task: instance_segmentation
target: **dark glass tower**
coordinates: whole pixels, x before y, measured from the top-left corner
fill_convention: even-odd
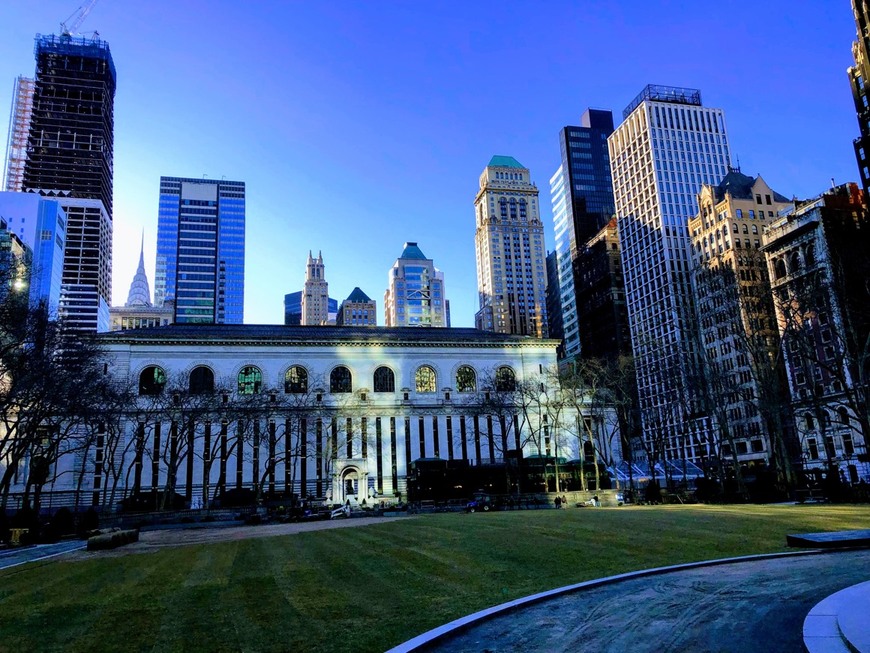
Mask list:
[[[158,235],[155,280],[155,304],[175,300],[175,323],[216,323],[239,324],[243,323],[244,291],[245,218],[245,183],[236,181],[161,177],[158,222]]]
[[[23,190],[48,194],[60,193],[76,198],[101,200],[110,220],[112,219],[113,196],[113,109],[116,84],[116,74],[108,43],[102,40],[67,36],[37,35],[35,48],[36,64],[35,91],[31,116],[24,173]]]
[[[569,357],[579,355],[581,348],[577,299],[576,259],[588,240],[606,226],[614,214],[614,205],[607,139],[613,131],[613,114],[607,110],[588,109],[581,118],[580,126],[566,126],[560,132],[561,166],[550,180],[553,209],[558,274],[565,355]]]

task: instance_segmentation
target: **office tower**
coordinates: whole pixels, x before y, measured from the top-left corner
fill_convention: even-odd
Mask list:
[[[165,177],[160,178],[157,250],[155,276],[155,305],[160,306],[170,300],[174,301],[175,323],[216,323],[239,324],[243,322],[245,233],[245,183],[237,181]]]
[[[779,341],[764,254],[760,251],[762,234],[778,213],[791,205],[788,199],[770,188],[760,175],[754,178],[732,169],[718,185],[703,184],[698,197],[699,213],[688,222],[693,251],[692,275],[695,286],[699,336],[698,345],[705,371],[708,405],[721,441],[721,455],[728,461],[774,463],[776,469],[783,470],[790,462],[783,435],[788,421],[780,412],[788,391],[784,386],[784,371],[779,364]]]
[[[861,180],[866,200],[870,186],[870,97],[867,86],[870,76],[870,3],[866,0],[852,0],[852,7],[857,29],[857,39],[852,46],[852,52],[855,65],[848,69],[857,116],[860,134],[858,138],[853,141]]]
[[[284,324],[288,326],[299,326],[302,322],[302,290],[284,295]],[[338,311],[338,301],[333,298],[328,298],[328,315],[336,315]]]
[[[726,175],[731,158],[722,110],[702,107],[700,90],[649,85],[623,111],[623,122],[608,139],[631,338],[635,360],[640,414],[645,443],[658,459],[695,459],[707,454],[702,445],[707,442],[710,424],[698,398],[700,357],[695,346],[688,221],[696,212],[696,196],[702,184],[718,184]]]
[[[58,200],[45,198],[35,194],[16,192],[2,192],[0,196],[0,217],[6,221],[9,229],[25,244],[32,253],[29,282],[29,297],[32,304],[43,301],[47,303],[52,314],[56,313],[60,300],[66,236],[66,215]]]
[[[549,338],[561,341],[557,349],[557,356],[561,360],[565,357],[564,350],[564,335],[562,317],[561,292],[558,274],[558,256],[556,250],[548,253],[545,260],[547,283],[545,293],[546,306],[548,318],[548,334]]]
[[[814,199],[799,203],[773,220],[763,234],[763,248],[770,280],[800,448],[800,460],[808,468],[827,470],[852,483],[870,480],[870,465],[866,437],[870,420],[866,399],[868,391],[867,365],[870,324],[867,308],[870,302],[867,280],[870,276],[870,221],[866,218],[864,193],[856,184],[850,183],[835,188]]]
[[[301,325],[324,325],[329,323],[328,283],[325,279],[325,269],[321,251],[315,260],[309,250],[306,268],[306,276],[301,301]]]
[[[297,326],[301,325],[302,313],[302,291],[298,291],[284,295],[284,324],[288,326]]]
[[[614,213],[614,206],[607,139],[613,131],[613,114],[607,110],[588,109],[581,118],[579,126],[566,126],[560,132],[561,164],[549,182],[554,219],[554,227],[558,268],[565,354],[570,358],[582,352],[580,333],[576,271],[578,257],[588,241],[607,225]],[[588,275],[594,271],[593,266],[589,266]]]
[[[384,294],[385,325],[389,327],[404,326],[445,327],[449,326],[443,273],[435,267],[432,259],[428,259],[419,248],[416,242],[406,242],[402,253],[388,273],[388,287]]]
[[[376,302],[368,297],[359,287],[355,287],[347,299],[343,301],[337,312],[336,326],[377,326],[376,313]]]
[[[4,176],[4,191],[22,192],[25,162],[27,158],[27,148],[35,89],[35,80],[20,75],[15,81],[13,91],[13,97],[8,132]]]
[[[574,272],[578,327],[581,358],[614,361],[620,356],[631,354],[631,346],[622,270],[622,260],[619,240],[617,220],[613,218],[581,246],[574,262]]]
[[[108,309],[111,302],[113,179],[113,114],[116,74],[108,44],[98,39],[68,36],[38,35],[36,39],[36,72],[21,190],[57,198],[67,216],[66,242],[60,310],[69,327],[81,330],[108,331]],[[27,92],[19,86],[19,94]]]
[[[529,335],[541,338],[548,336],[545,290],[546,284],[544,239],[538,204],[538,188],[530,181],[530,172],[511,156],[493,156],[479,178],[479,189],[475,199],[476,229],[475,240],[479,300],[479,309],[475,316],[476,328],[499,333]]]

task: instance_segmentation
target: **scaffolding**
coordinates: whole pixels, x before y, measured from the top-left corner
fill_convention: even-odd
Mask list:
[[[8,191],[21,192],[23,188],[24,169],[27,158],[27,144],[32,114],[35,88],[35,80],[20,75],[14,82],[13,97],[10,115],[4,173],[4,190]]]

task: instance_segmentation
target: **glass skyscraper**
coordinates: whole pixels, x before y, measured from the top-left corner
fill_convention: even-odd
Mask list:
[[[624,121],[608,139],[625,284],[625,294],[635,363],[641,421],[645,437],[659,454],[671,459],[695,459],[705,454],[703,449],[711,423],[700,402],[700,361],[696,343],[690,243],[688,224],[697,212],[697,195],[703,184],[717,185],[729,171],[730,151],[722,110],[702,106],[699,90],[648,85],[623,112]]]
[[[245,183],[238,181],[161,177],[158,222],[158,236],[155,281],[155,304],[159,306],[170,300],[175,301],[175,323],[216,323],[239,324],[243,323],[244,291],[245,218]]]
[[[550,181],[551,201],[553,207],[558,279],[561,308],[562,333],[550,335],[563,337],[565,356],[577,356],[581,349],[577,303],[576,261],[579,253],[585,246],[587,241],[598,233],[614,215],[614,206],[607,139],[613,131],[612,113],[606,110],[588,109],[581,118],[580,126],[566,126],[560,132],[561,164]]]

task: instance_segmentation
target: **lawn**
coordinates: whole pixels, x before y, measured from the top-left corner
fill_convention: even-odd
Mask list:
[[[440,624],[491,605],[547,589],[622,572],[689,561],[784,550],[786,533],[870,528],[870,509],[866,506],[671,506],[606,509],[547,510],[481,514],[442,514],[344,529],[176,548],[142,554],[20,567],[0,572],[0,651],[381,651]]]

